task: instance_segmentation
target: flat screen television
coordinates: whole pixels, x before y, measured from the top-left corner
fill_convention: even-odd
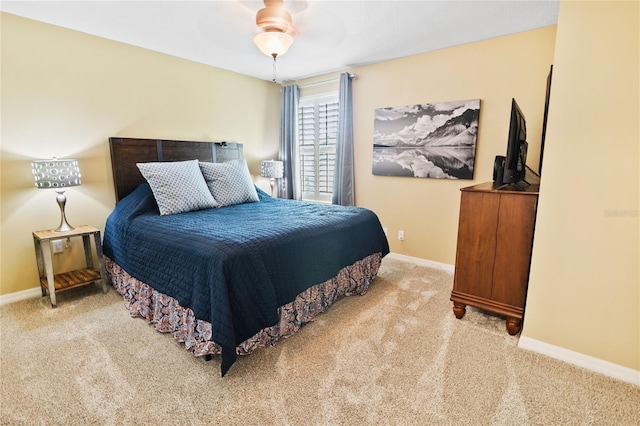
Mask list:
[[[510,121],[507,145],[506,157],[496,157],[496,164],[494,170],[494,179],[502,188],[513,185],[519,188],[519,183],[525,181],[527,151],[528,147],[525,117],[518,105],[516,101],[512,98]]]

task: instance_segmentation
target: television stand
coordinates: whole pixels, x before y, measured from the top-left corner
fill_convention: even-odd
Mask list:
[[[534,184],[514,190],[491,182],[462,188],[455,269],[454,284],[450,299],[453,303],[453,311],[458,320],[464,316],[468,305],[506,317],[506,327],[509,334],[514,335],[520,331],[524,312],[528,281],[539,186]]]

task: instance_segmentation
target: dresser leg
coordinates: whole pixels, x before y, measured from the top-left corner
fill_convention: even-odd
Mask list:
[[[453,312],[457,319],[459,319],[463,318],[466,312],[466,305],[462,303],[458,302],[453,302]]]
[[[521,329],[521,321],[520,319],[508,317],[506,320],[506,328],[509,334],[513,336],[517,334]]]

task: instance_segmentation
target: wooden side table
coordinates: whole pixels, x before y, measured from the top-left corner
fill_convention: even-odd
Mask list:
[[[42,295],[45,296],[48,291],[52,308],[57,307],[55,293],[95,282],[101,280],[103,293],[107,293],[107,282],[103,259],[100,230],[91,226],[83,225],[68,231],[43,230],[33,232],[33,237],[39,273]],[[86,263],[86,268],[54,275],[52,261],[51,240],[64,239],[82,236]],[[90,237],[93,236],[99,265],[98,269],[94,269]]]

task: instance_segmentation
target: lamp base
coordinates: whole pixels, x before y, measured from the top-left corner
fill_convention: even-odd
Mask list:
[[[57,232],[70,231],[76,229],[67,223],[65,212],[66,197],[64,194],[65,191],[56,191],[58,195],[57,194],[56,200],[60,208],[61,216],[60,225],[54,230]]]

